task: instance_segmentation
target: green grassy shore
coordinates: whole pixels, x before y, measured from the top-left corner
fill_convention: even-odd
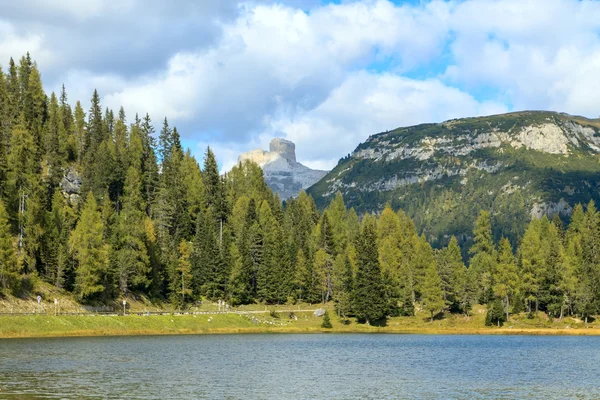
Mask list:
[[[55,316],[51,315],[29,316],[0,316],[0,338],[138,335],[272,333],[319,333],[323,332],[346,333],[392,333],[415,334],[496,334],[519,335],[600,335],[600,324],[594,323],[586,325],[581,321],[567,317],[561,321],[551,321],[540,313],[535,319],[529,319],[524,315],[515,316],[502,327],[484,327],[485,310],[479,306],[470,317],[450,315],[430,323],[423,312],[414,317],[400,317],[388,319],[386,326],[381,327],[359,324],[352,320],[345,322],[330,312],[333,328],[327,329],[321,328],[321,318],[314,317],[310,312],[299,312],[292,315],[288,313],[279,313],[278,317],[272,317],[269,313],[244,315],[234,314],[204,315],[177,315],[143,316],[136,315],[116,316],[87,315],[83,316]]]

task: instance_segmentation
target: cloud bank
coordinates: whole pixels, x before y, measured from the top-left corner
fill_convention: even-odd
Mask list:
[[[488,0],[403,2],[384,0],[344,1],[338,4],[307,0],[269,1],[181,1],[169,5],[163,2],[134,0],[111,2],[98,0],[83,2],[65,0],[49,2],[31,0],[19,3],[5,1],[0,19],[0,61],[29,52],[40,64],[46,89],[56,90],[65,82],[71,100],[80,99],[87,105],[94,87],[103,95],[103,105],[116,109],[122,105],[130,115],[149,112],[155,122],[166,116],[181,130],[184,141],[199,156],[207,145],[214,147],[224,170],[233,165],[239,152],[266,145],[274,135],[296,141],[299,159],[312,167],[329,168],[371,134],[405,125],[523,109],[548,109],[596,117],[600,98],[600,82],[596,78],[600,69],[600,2],[570,0]]]

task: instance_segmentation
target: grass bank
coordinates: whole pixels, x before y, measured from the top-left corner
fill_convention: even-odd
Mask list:
[[[347,333],[392,333],[415,334],[493,334],[516,335],[600,335],[600,327],[595,325],[586,326],[580,321],[572,319],[565,319],[561,321],[550,321],[542,315],[534,319],[528,319],[524,316],[516,316],[508,323],[501,328],[484,326],[482,309],[475,312],[471,317],[453,316],[430,322],[423,316],[390,318],[385,327],[379,327],[359,324],[352,320],[345,323],[336,317],[332,317],[333,329],[321,329],[321,318],[316,318],[310,313],[296,313],[294,318],[288,314],[275,318],[267,314],[244,315],[232,314],[209,315],[117,316],[45,316],[0,316],[0,338],[88,336],[196,334],[267,333],[317,333],[324,332]]]

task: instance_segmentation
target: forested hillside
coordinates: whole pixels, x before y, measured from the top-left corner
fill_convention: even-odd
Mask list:
[[[83,304],[109,304],[120,298],[142,293],[152,299],[167,299],[182,308],[202,299],[226,299],[230,304],[334,301],[339,314],[371,322],[393,315],[413,315],[416,306],[428,311],[432,318],[441,311],[468,313],[473,303],[489,304],[489,323],[499,323],[511,312],[543,310],[554,317],[577,313],[585,318],[598,312],[600,301],[600,216],[592,202],[586,209],[576,206],[568,229],[563,230],[560,220],[534,219],[526,231],[515,254],[507,239],[494,243],[489,213],[481,213],[474,227],[469,269],[465,266],[457,240],[452,236],[447,247],[435,251],[409,218],[403,211],[394,212],[388,205],[379,216],[367,214],[360,218],[353,209],[348,210],[339,192],[321,214],[310,196],[303,193],[283,204],[265,185],[261,168],[249,161],[220,176],[214,154],[207,148],[202,168],[190,153],[181,147],[179,132],[164,119],[156,136],[150,115],[127,117],[125,111],[102,110],[98,93],[94,91],[89,107],[77,102],[71,107],[65,87],[60,94],[45,94],[37,65],[27,55],[16,65],[11,59],[7,72],[0,72],[0,296],[34,294],[41,281],[72,294]]]
[[[472,245],[471,230],[479,211],[483,209],[491,213],[495,241],[507,236],[514,248],[532,218],[553,217],[556,213],[566,222],[576,204],[600,200],[600,121],[556,112],[536,111],[523,111],[499,115],[459,119],[400,128],[371,136],[350,155],[342,159],[328,175],[308,190],[321,210],[340,190],[348,205],[360,212],[381,212],[388,201],[394,209],[401,208],[414,220],[418,230],[437,248],[447,245],[452,234],[457,237],[464,250]]]

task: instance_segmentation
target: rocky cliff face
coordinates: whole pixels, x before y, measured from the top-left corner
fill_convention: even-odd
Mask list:
[[[431,240],[445,243],[452,233],[468,241],[473,222],[480,209],[490,209],[497,234],[514,238],[522,232],[525,224],[533,217],[560,215],[566,218],[576,203],[600,199],[600,121],[551,112],[519,112],[495,116],[454,120],[436,124],[426,124],[398,129],[371,136],[348,157],[344,159],[322,180],[309,190],[320,206],[325,205],[339,189],[349,204],[361,211],[379,211],[389,201],[396,208],[402,208],[414,218],[418,226]]]
[[[301,190],[306,189],[318,181],[327,174],[327,171],[313,170],[296,161],[295,147],[294,143],[285,139],[275,138],[270,142],[269,151],[258,149],[242,154],[238,157],[238,162],[242,162],[246,160],[250,160],[257,163],[263,170],[265,177],[265,181],[270,188],[279,194],[280,198],[284,200],[299,194]]]

